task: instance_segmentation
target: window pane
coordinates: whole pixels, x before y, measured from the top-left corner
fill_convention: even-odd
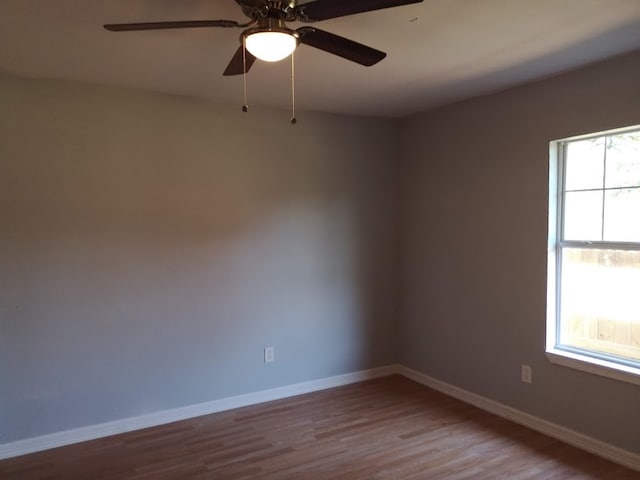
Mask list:
[[[617,187],[640,186],[640,132],[631,132],[633,133],[622,134],[609,137],[607,145],[606,178],[606,188]]]
[[[588,191],[584,192],[567,192],[565,195],[564,240],[601,240],[602,230],[602,191]]]
[[[610,190],[605,192],[605,214],[604,241],[617,241],[640,242],[640,188],[632,189]]]
[[[640,252],[635,251],[565,248],[562,253],[562,273],[560,325],[560,343],[564,345],[591,350],[629,359],[640,360],[640,270]]]
[[[571,142],[567,144],[566,158],[565,185],[566,190],[575,190],[599,188],[603,188],[604,170],[604,137]]]

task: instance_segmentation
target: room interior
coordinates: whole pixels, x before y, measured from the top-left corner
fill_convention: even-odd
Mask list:
[[[249,111],[243,112],[242,76],[221,76],[238,43],[237,31],[220,30],[112,33],[101,28],[107,22],[240,17],[235,2],[187,1],[54,2],[7,0],[0,6],[0,459],[112,434],[392,374],[402,375],[627,466],[640,470],[640,386],[549,363],[545,355],[549,142],[560,138],[640,124],[640,4],[635,0],[535,2],[436,0],[322,22],[322,28],[387,51],[387,58],[370,69],[304,46],[296,50],[296,125],[292,125],[289,63],[256,64],[247,79]],[[521,382],[521,364],[532,366],[533,383]],[[266,346],[274,347],[274,362],[264,363]]]

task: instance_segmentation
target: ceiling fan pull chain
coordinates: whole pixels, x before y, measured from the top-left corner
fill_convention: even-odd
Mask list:
[[[247,95],[247,77],[246,54],[246,37],[243,35],[242,45],[243,49],[243,100],[244,100],[242,108],[242,112],[248,112]]]
[[[296,125],[297,121],[295,114],[295,52],[292,52],[291,57],[291,82],[292,104],[292,117],[290,121],[291,124]]]

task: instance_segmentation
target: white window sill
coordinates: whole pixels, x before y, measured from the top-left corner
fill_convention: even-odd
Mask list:
[[[636,368],[582,355],[553,348],[549,348],[546,352],[547,357],[552,363],[572,368],[594,374],[638,385],[640,385],[640,368]]]

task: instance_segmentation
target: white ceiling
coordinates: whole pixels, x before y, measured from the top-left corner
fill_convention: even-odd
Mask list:
[[[426,0],[422,3],[320,22],[315,26],[388,52],[387,59],[369,69],[307,46],[301,46],[296,54],[296,101],[298,109],[393,117],[402,116],[442,104],[501,89],[640,48],[640,0]],[[222,72],[238,46],[240,29],[194,29],[112,33],[104,30],[101,24],[172,20],[223,19],[246,21],[234,0],[0,0],[0,70],[21,76],[63,79],[186,95],[242,105],[242,77],[222,77]],[[271,65],[257,61],[248,77],[249,104],[290,108],[290,67],[287,61]]]

